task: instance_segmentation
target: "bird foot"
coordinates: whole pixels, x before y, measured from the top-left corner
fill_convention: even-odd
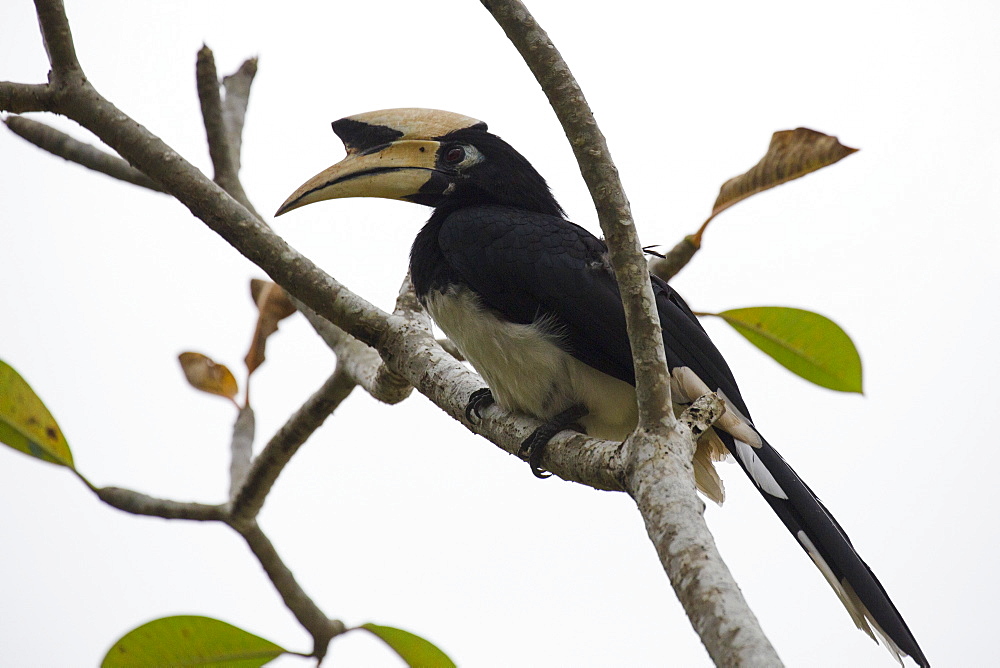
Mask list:
[[[587,409],[581,404],[577,404],[556,415],[535,430],[519,447],[518,456],[527,461],[533,474],[539,478],[546,478],[552,475],[540,466],[548,442],[559,432],[567,428],[574,428],[581,432],[585,431],[576,421],[588,414]]]
[[[465,417],[471,424],[483,418],[482,411],[496,402],[490,389],[488,387],[482,388],[472,393],[465,409]]]

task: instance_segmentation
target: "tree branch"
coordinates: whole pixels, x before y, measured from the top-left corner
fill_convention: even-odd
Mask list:
[[[303,590],[278,554],[273,545],[254,520],[246,523],[232,524],[233,528],[243,537],[278,592],[286,606],[313,638],[314,644],[313,656],[320,660],[324,657],[331,639],[347,630],[341,621],[329,619]]]
[[[654,451],[638,452],[625,460],[639,463],[627,469],[625,483],[640,509],[649,536],[691,623],[717,666],[781,666],[781,660],[759,626],[759,622],[745,601],[704,522],[704,502],[697,496],[692,473],[692,443],[724,412],[724,403],[712,394],[701,397],[682,414],[675,433],[664,442],[657,444],[638,440],[625,445]],[[659,447],[669,452],[669,457],[656,451]]]
[[[76,74],[82,80],[83,72],[77,57],[71,31],[62,0],[35,0],[36,10],[39,20],[44,46],[51,66],[50,83],[60,87],[64,84],[71,83],[70,79]]]
[[[87,143],[78,140],[46,124],[25,117],[12,116],[4,120],[10,130],[27,141],[52,154],[85,167],[123,181],[161,193],[165,192],[160,186],[140,171],[133,168],[124,160]]]
[[[580,87],[552,42],[519,0],[482,0],[534,74],[562,125],[576,156],[583,177],[592,196],[601,226],[608,243],[610,259],[618,280],[625,309],[626,322],[634,360],[640,427],[665,434],[674,421],[670,395],[669,377],[656,308],[645,259],[632,218],[629,205],[603,135],[596,123]]]

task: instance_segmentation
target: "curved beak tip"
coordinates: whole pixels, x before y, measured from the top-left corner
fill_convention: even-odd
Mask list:
[[[278,217],[305,204],[301,200],[300,192],[298,190],[287,198],[275,212],[274,217]]]

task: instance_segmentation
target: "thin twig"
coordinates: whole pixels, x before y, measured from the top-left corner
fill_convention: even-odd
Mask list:
[[[355,385],[338,367],[336,371],[330,376],[320,389],[311,396],[283,425],[253,461],[242,485],[234,497],[231,510],[234,521],[250,520],[256,517],[263,505],[267,495],[288,462],[298,449],[324,422],[350,393]]]
[[[158,192],[164,193],[163,188],[141,172],[130,166],[125,160],[101,150],[94,146],[78,140],[44,123],[20,116],[11,116],[4,121],[10,130],[27,141],[52,154],[85,167],[123,181]]]
[[[196,68],[197,87],[210,154],[215,172],[214,181],[233,197],[242,204],[256,217],[262,220],[250,202],[238,177],[239,163],[238,153],[241,143],[239,132],[232,132],[223,109],[219,80],[212,51],[206,45],[198,53]]]
[[[665,281],[669,281],[682,269],[687,265],[700,248],[695,242],[693,236],[687,236],[679,242],[667,253],[662,257],[654,257],[649,263],[649,271]]]
[[[241,168],[242,135],[249,102],[249,97],[253,80],[257,71],[257,59],[253,58],[245,61],[236,72],[223,78],[223,86],[225,93],[222,101],[223,107],[223,116],[227,130],[228,138],[235,169],[237,174]]]
[[[230,484],[229,496],[231,500],[242,487],[250,469],[255,431],[255,414],[248,402],[240,410],[234,426],[231,444]]]
[[[341,621],[329,619],[305,592],[295,579],[293,574],[281,559],[271,542],[255,521],[233,525],[246,542],[280,595],[285,604],[299,622],[310,634],[315,642],[313,656],[320,660],[325,656],[331,639],[347,630]]]
[[[227,521],[227,512],[225,506],[204,504],[191,502],[180,502],[152,497],[135,491],[116,487],[91,488],[102,501],[120,510],[133,514],[160,517],[166,519],[177,519],[199,521]]]

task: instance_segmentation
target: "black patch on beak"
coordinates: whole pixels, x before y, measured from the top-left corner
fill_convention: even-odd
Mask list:
[[[371,148],[386,145],[402,137],[404,132],[385,126],[368,124],[348,118],[344,118],[333,122],[331,126],[335,134],[341,139],[348,150],[364,151]]]

